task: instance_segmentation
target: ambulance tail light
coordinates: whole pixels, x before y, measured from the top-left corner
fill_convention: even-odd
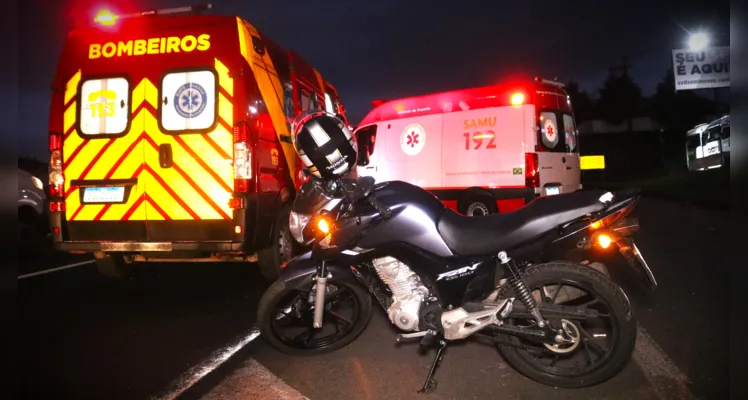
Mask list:
[[[252,150],[250,142],[249,125],[245,122],[239,122],[233,127],[234,145],[233,163],[234,167],[234,191],[240,193],[245,193],[249,191],[250,181],[252,178]]]
[[[539,170],[538,153],[525,153],[525,177],[526,187],[531,188],[539,188]]]
[[[62,153],[62,134],[50,132],[49,137],[50,163],[49,161],[49,198],[64,197],[64,180]]]

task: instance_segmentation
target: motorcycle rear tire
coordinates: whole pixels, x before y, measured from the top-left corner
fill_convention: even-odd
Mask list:
[[[619,337],[613,345],[613,349],[602,364],[588,372],[578,375],[556,375],[538,369],[520,353],[526,351],[510,345],[497,344],[500,353],[507,363],[520,373],[530,379],[549,386],[569,388],[579,388],[597,385],[617,375],[630,361],[634,349],[637,333],[637,325],[629,302],[624,293],[604,274],[587,266],[565,261],[558,261],[531,266],[522,272],[523,278],[527,286],[531,291],[544,281],[557,281],[564,278],[574,281],[587,290],[592,290],[598,298],[602,297],[610,306],[610,314],[618,323],[617,333]],[[498,295],[502,298],[514,297],[513,290],[506,284]],[[517,341],[516,337],[505,335],[499,335],[504,340]]]

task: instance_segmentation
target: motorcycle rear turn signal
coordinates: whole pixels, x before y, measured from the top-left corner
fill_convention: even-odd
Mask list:
[[[604,249],[608,248],[612,242],[612,240],[610,236],[606,234],[601,234],[597,236],[597,241],[600,246]]]

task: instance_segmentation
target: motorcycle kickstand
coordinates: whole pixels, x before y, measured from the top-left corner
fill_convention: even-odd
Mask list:
[[[443,356],[443,352],[447,345],[447,341],[442,339],[439,342],[439,348],[432,364],[429,371],[426,379],[421,389],[416,392],[422,394],[431,392],[435,389],[437,385],[437,381],[433,377],[437,368],[441,361]]]

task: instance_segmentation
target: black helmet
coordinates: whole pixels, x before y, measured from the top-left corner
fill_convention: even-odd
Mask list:
[[[357,158],[357,145],[354,137],[344,122],[332,114],[319,110],[312,110],[301,114],[295,120],[292,126],[293,132],[292,136],[294,147],[305,167],[313,176],[327,180],[342,178],[354,168]]]

